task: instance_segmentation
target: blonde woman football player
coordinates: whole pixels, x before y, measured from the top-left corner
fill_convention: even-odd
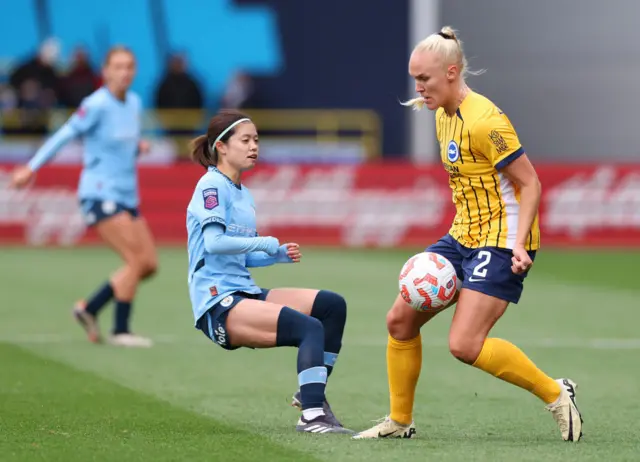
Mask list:
[[[541,193],[540,182],[507,116],[487,98],[471,90],[464,81],[468,70],[461,42],[451,28],[446,27],[417,44],[409,60],[409,73],[415,80],[418,97],[404,104],[434,111],[442,161],[448,174],[457,213],[448,234],[426,249],[450,260],[463,283],[449,332],[449,347],[452,354],[461,361],[531,393],[543,401],[557,423],[564,441],[578,441],[582,434],[582,419],[575,400],[576,384],[568,379],[553,379],[538,368],[518,347],[506,340],[488,336],[492,328],[505,312],[509,303],[518,303],[522,292],[524,279],[531,267],[540,244],[538,209]],[[414,311],[399,295],[387,315],[388,340],[387,359],[391,412],[380,424],[358,434],[355,438],[411,437],[416,433],[413,418],[414,395],[421,368],[422,357],[420,328],[438,313]]]

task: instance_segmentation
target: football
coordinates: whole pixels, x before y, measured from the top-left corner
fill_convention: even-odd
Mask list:
[[[399,288],[402,298],[417,311],[439,311],[450,305],[461,285],[456,273],[455,269],[449,260],[442,256],[431,252],[422,252],[410,258],[403,266],[399,276]]]

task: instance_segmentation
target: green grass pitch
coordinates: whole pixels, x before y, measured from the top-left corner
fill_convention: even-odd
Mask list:
[[[186,284],[186,250],[178,248],[161,248],[161,269],[156,279],[142,286],[134,308],[133,329],[156,340],[154,349],[130,350],[88,344],[69,313],[73,301],[90,293],[119,263],[107,249],[36,249],[2,248],[0,262],[0,461],[343,461],[430,460],[551,461],[558,460],[607,461],[638,460],[640,449],[640,333],[640,285],[637,278],[639,252],[542,250],[528,279],[520,305],[511,306],[492,334],[506,338],[520,346],[538,365],[554,377],[570,377],[579,383],[578,402],[585,417],[584,438],[579,444],[564,443],[551,416],[534,396],[454,360],[447,351],[447,333],[452,311],[444,312],[423,329],[423,369],[417,392],[415,416],[419,437],[415,440],[354,441],[342,436],[297,434],[294,429],[298,414],[288,403],[296,388],[295,349],[223,351],[194,329]],[[306,249],[303,263],[255,270],[254,276],[265,287],[290,286],[322,287],[344,293],[350,306],[343,350],[328,386],[328,396],[339,418],[349,427],[360,431],[389,411],[385,359],[385,314],[397,291],[396,278],[402,264],[414,251],[392,251]],[[111,307],[101,317],[103,332],[112,326]]]

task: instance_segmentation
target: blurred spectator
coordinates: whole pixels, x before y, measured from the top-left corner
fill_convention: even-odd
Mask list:
[[[15,93],[11,86],[8,83],[6,75],[0,74],[0,136],[5,132],[6,119],[17,105],[17,98]]]
[[[12,87],[0,77],[0,112],[8,111],[14,109],[17,105],[17,99],[16,94]]]
[[[247,74],[243,72],[237,72],[232,78],[226,88],[221,100],[221,107],[231,109],[240,109],[257,107],[256,106],[254,99],[255,94],[254,83],[251,77]]]
[[[181,54],[174,54],[167,60],[167,70],[156,91],[155,99],[156,107],[163,110],[157,113],[159,124],[164,130],[164,134],[170,138],[176,152],[183,153],[189,152],[189,142],[195,135],[195,130],[202,125],[202,111],[204,104],[201,88],[198,82],[187,72],[187,64],[185,56]],[[175,109],[191,109],[191,111],[184,111],[176,112]]]
[[[77,48],[74,53],[69,71],[62,79],[60,90],[60,102],[62,106],[72,108],[78,107],[83,99],[89,95],[100,86],[101,80],[98,74],[94,72],[90,64],[88,56],[85,50],[81,48]]]
[[[15,131],[23,133],[45,134],[48,129],[47,110],[55,106],[58,99],[59,77],[54,67],[59,55],[59,45],[55,39],[48,39],[42,44],[37,55],[19,66],[11,73],[9,81],[17,95],[18,105],[21,110],[21,127]]]
[[[43,43],[37,55],[19,66],[10,74],[10,83],[19,96],[19,107],[51,107],[56,104],[59,85],[59,77],[54,67],[59,55],[59,44],[53,39],[49,39]]]
[[[187,71],[187,66],[186,59],[183,55],[175,54],[170,57],[168,61],[167,72],[161,81],[156,93],[156,107],[162,109],[201,109],[203,105],[202,93],[199,85],[196,81]]]

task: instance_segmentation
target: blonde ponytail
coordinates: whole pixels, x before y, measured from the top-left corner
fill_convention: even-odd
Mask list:
[[[466,75],[479,75],[485,72],[485,70],[473,71],[468,68],[467,60],[464,53],[462,41],[458,38],[455,30],[449,26],[444,26],[439,32],[430,35],[418,43],[414,48],[414,52],[418,51],[433,51],[440,55],[446,64],[455,64],[459,65],[461,78],[464,83]],[[423,97],[417,97],[401,103],[404,106],[411,106],[414,110],[418,110],[422,109],[425,103]]]

